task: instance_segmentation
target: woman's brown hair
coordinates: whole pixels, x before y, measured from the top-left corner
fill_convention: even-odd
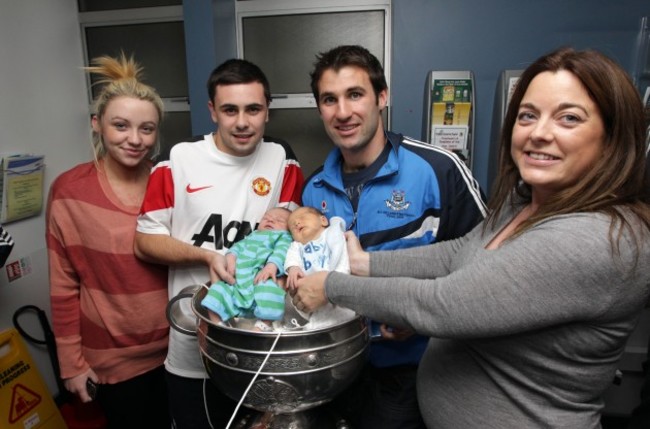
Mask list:
[[[630,78],[622,68],[606,56],[594,50],[577,51],[571,48],[562,48],[539,58],[525,70],[518,81],[507,110],[500,139],[499,169],[488,206],[490,210],[486,224],[493,226],[506,205],[531,201],[531,187],[523,181],[511,154],[512,132],[516,122],[520,103],[533,79],[540,73],[565,70],[573,74],[582,84],[598,108],[604,124],[605,132],[602,154],[587,173],[573,185],[553,195],[529,218],[516,228],[515,237],[538,222],[551,216],[580,212],[603,212],[611,217],[610,241],[614,247],[613,233],[617,225],[631,227],[620,209],[624,207],[633,213],[650,229],[649,184],[646,168],[645,122],[643,107],[639,94]],[[623,232],[619,229],[618,237]]]

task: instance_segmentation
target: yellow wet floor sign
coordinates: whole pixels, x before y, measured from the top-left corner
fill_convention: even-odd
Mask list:
[[[0,429],[68,429],[52,397],[17,330],[11,329],[0,332]]]

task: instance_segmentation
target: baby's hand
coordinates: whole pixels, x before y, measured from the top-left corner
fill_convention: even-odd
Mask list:
[[[295,291],[296,287],[296,282],[305,275],[301,268],[297,266],[289,267],[287,271],[288,275],[287,276],[287,290],[291,291]]]
[[[270,277],[275,282],[277,282],[276,275],[278,268],[274,263],[268,262],[264,267],[264,268],[260,270],[254,279],[254,284],[256,285],[269,279]]]

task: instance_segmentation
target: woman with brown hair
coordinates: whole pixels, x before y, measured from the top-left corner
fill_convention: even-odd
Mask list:
[[[394,326],[407,327],[432,338],[418,370],[418,401],[428,428],[599,428],[603,392],[611,383],[626,342],[650,293],[650,212],[644,138],[645,129],[642,104],[633,83],[620,67],[599,52],[561,49],[537,59],[521,76],[509,105],[501,140],[500,169],[487,220],[462,238],[425,247],[388,252],[363,252],[352,233],[347,236],[353,276],[336,273],[318,273],[301,280],[294,300],[298,308],[311,310],[329,301]]]

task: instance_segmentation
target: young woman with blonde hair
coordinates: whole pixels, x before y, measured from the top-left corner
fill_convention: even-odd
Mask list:
[[[98,84],[103,85],[94,103],[94,112],[91,119],[94,160],[79,165],[61,174],[52,184],[47,205],[47,240],[53,325],[62,377],[66,388],[85,402],[92,400],[92,385],[97,384],[97,399],[104,410],[110,428],[170,427],[163,366],[168,342],[168,324],[166,320],[167,284],[166,267],[144,263],[134,256],[133,245],[136,221],[150,172],[152,155],[157,151],[160,125],[163,115],[163,103],[153,88],[141,82],[141,67],[123,54],[119,58],[103,57],[95,59],[87,71],[101,77]]]

